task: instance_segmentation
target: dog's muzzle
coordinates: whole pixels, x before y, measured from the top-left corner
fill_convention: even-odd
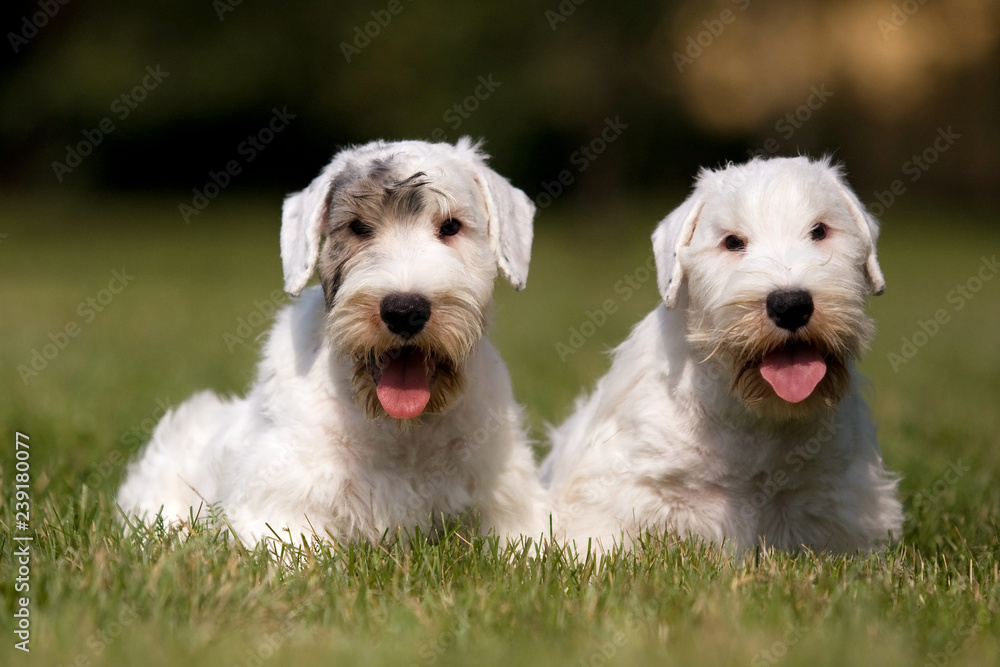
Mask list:
[[[764,354],[760,367],[761,375],[779,397],[790,403],[798,403],[809,397],[826,375],[827,365],[824,356],[816,346],[805,340],[791,339],[783,345]],[[814,305],[811,293],[803,289],[790,290],[776,290],[768,294],[765,305],[768,317],[777,327],[793,333],[807,325],[814,311]]]
[[[417,346],[406,344],[423,330],[431,315],[431,302],[421,294],[391,294],[382,299],[379,308],[380,318],[391,333],[401,338],[404,344],[388,350],[376,358],[369,359],[369,368],[376,387],[376,395],[386,413],[397,419],[410,419],[422,414],[430,399],[435,367],[432,357]]]

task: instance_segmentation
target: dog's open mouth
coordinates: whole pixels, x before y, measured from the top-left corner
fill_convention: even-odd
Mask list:
[[[388,350],[370,368],[376,387],[377,398],[387,414],[395,419],[411,419],[420,415],[426,408],[431,396],[431,387],[434,377],[435,365],[432,358],[419,348],[410,346]]]
[[[760,373],[779,397],[790,403],[798,403],[808,398],[827,374],[827,364],[823,356],[816,347],[808,343],[796,342],[781,347],[765,354],[760,365]]]

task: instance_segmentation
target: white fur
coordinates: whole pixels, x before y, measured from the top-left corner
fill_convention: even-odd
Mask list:
[[[117,498],[125,512],[150,520],[161,511],[165,519],[185,519],[205,502],[219,505],[238,536],[251,543],[275,535],[292,542],[315,535],[344,541],[404,537],[418,528],[426,534],[444,520],[472,520],[504,537],[540,536],[547,527],[548,509],[529,448],[521,408],[515,403],[507,370],[490,341],[473,336],[464,362],[465,390],[442,414],[424,414],[413,425],[369,418],[355,400],[351,380],[355,364],[338,344],[345,318],[350,321],[352,299],[401,291],[421,291],[433,302],[445,295],[472,313],[488,308],[498,267],[516,287],[523,287],[530,253],[533,207],[525,195],[487,167],[479,149],[463,138],[456,146],[418,142],[375,143],[342,151],[308,188],[285,201],[281,240],[286,289],[301,296],[278,313],[253,384],[245,399],[226,400],[204,391],[165,416],[139,459],[133,463]],[[334,310],[328,313],[321,287],[303,289],[316,268],[331,183],[346,169],[369,169],[381,159],[405,174],[421,171],[439,196],[445,217],[462,215],[462,236],[444,244],[426,220],[401,219],[382,229],[344,278]]]
[[[662,222],[652,237],[663,303],[636,326],[614,353],[612,367],[589,398],[580,398],[574,414],[551,434],[553,450],[543,465],[543,479],[554,496],[556,532],[584,548],[589,537],[606,549],[614,542],[629,544],[646,529],[682,536],[690,534],[740,550],[758,545],[849,552],[874,548],[901,534],[902,510],[896,495],[897,480],[884,469],[870,414],[860,393],[861,378],[851,371],[849,388],[836,406],[788,409],[775,394],[752,409],[732,393],[733,370],[725,364],[726,331],[732,330],[749,309],[763,309],[767,293],[777,289],[808,289],[816,301],[816,317],[858,324],[859,334],[842,336],[845,349],[864,348],[864,301],[870,293],[881,293],[885,286],[875,253],[877,222],[867,214],[830,163],[797,158],[760,160],[715,171],[703,171],[690,198]],[[728,252],[722,244],[729,233],[749,239],[744,252]],[[819,243],[809,239],[810,228],[819,220],[829,225],[829,236]],[[750,336],[776,335],[766,324]]]

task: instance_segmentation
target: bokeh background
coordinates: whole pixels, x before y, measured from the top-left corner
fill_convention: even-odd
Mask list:
[[[284,303],[277,239],[282,196],[305,186],[341,146],[377,139],[481,137],[495,167],[539,205],[528,288],[520,294],[498,281],[494,333],[542,455],[546,424],[566,418],[579,391],[590,387],[608,368],[607,352],[660,300],[649,268],[650,232],[683,199],[697,170],[759,155],[833,155],[883,226],[878,249],[889,290],[869,305],[880,331],[860,365],[888,467],[899,472],[907,520],[901,547],[949,582],[933,600],[916,589],[891,604],[878,591],[895,587],[896,572],[860,575],[861,608],[850,593],[827,594],[807,572],[781,612],[761,613],[740,576],[728,583],[707,571],[706,597],[651,589],[648,599],[677,600],[666,650],[699,657],[714,650],[741,665],[785,630],[786,610],[815,609],[803,622],[818,629],[788,664],[925,663],[978,613],[984,632],[953,664],[993,664],[1000,649],[995,597],[1000,513],[1000,268],[1000,4],[994,0],[736,0],[435,2],[431,0],[241,1],[7,0],[0,8],[0,369],[0,490],[13,499],[14,430],[29,434],[40,560],[33,562],[38,661],[61,664],[99,656],[85,639],[110,623],[123,601],[146,606],[143,626],[114,645],[118,664],[142,663],[166,645],[187,664],[231,663],[246,646],[231,633],[268,626],[257,583],[236,576],[172,574],[140,551],[117,546],[114,493],[126,467],[167,407],[204,388],[237,395],[248,387],[270,317]],[[563,586],[545,605],[566,599],[569,611],[510,614],[537,647],[565,630],[558,619],[577,619],[562,648],[583,664],[590,636],[605,637],[616,625],[593,621],[595,598],[587,594],[578,613]],[[334,587],[305,626],[368,656],[382,630],[328,609],[361,609]],[[11,542],[0,531],[0,624],[8,638],[13,611]],[[281,618],[329,583],[326,574],[305,592],[276,583]],[[399,617],[417,628],[439,591],[435,588]],[[406,632],[398,651],[404,664],[424,639]],[[600,599],[638,599],[615,580]],[[193,572],[210,560],[194,546],[184,552]],[[0,528],[10,529],[13,500],[0,503]],[[441,587],[441,609],[452,609],[452,584]],[[503,597],[505,573],[483,583]],[[428,633],[451,611],[430,614]]]
[[[277,237],[282,195],[305,186],[339,147],[383,137],[453,141],[464,134],[484,139],[495,167],[535,199],[537,238],[528,290],[521,296],[499,286],[495,334],[540,443],[547,423],[568,415],[573,397],[607,369],[605,354],[658,299],[646,265],[651,228],[684,196],[697,169],[760,155],[830,154],[843,163],[859,196],[882,218],[889,293],[872,305],[882,331],[864,368],[876,381],[876,414],[886,423],[924,414],[956,394],[941,391],[940,371],[979,375],[991,391],[997,387],[994,338],[962,340],[996,330],[999,283],[983,282],[962,310],[948,298],[997,248],[996,208],[1000,200],[1000,5],[991,0],[907,1],[849,0],[600,3],[591,1],[439,3],[417,0],[269,3],[218,0],[199,3],[47,0],[4,4],[5,53],[0,78],[0,172],[3,198],[0,251],[4,290],[5,421],[52,432],[51,459],[69,488],[86,478],[96,455],[120,447],[128,430],[201,386],[238,394],[249,383],[267,317],[282,302]],[[943,308],[950,319],[924,341],[921,325]],[[119,295],[112,270],[137,276]],[[121,472],[118,465],[102,482],[110,490]],[[610,297],[615,313],[597,313]],[[917,380],[923,372],[931,383],[926,392]],[[80,333],[61,336],[75,322]]]
[[[4,422],[52,434],[46,455],[69,489],[88,479],[97,458],[127,446],[99,487],[111,490],[137,438],[144,441],[156,413],[202,387],[238,394],[248,385],[270,312],[283,303],[277,238],[281,198],[307,184],[340,147],[379,138],[484,139],[494,166],[537,202],[536,235],[529,290],[517,295],[499,284],[495,336],[542,449],[545,425],[567,416],[575,396],[607,369],[606,353],[659,298],[647,269],[650,231],[683,198],[699,168],[760,155],[832,155],[844,164],[853,187],[883,222],[881,249],[890,291],[872,305],[882,330],[863,368],[874,378],[876,416],[903,431],[927,415],[992,415],[1000,368],[995,338],[1000,281],[982,282],[965,309],[948,300],[953,288],[971,279],[997,248],[1000,151],[1000,4],[987,0],[937,2],[861,0],[781,2],[748,0],[605,3],[593,1],[438,3],[421,0],[268,3],[215,0],[196,3],[38,0],[3,4],[5,52],[0,74],[0,274],[3,284]],[[941,372],[971,378],[974,402],[942,389]],[[950,319],[924,341],[920,324],[943,308]],[[891,426],[885,435],[887,449],[924,462],[923,450],[892,442]],[[138,276],[119,294],[112,270]],[[596,313],[611,298],[616,312]]]
[[[267,125],[275,107],[296,116],[225,192],[298,189],[311,178],[340,145],[379,138],[456,138],[464,133],[486,138],[496,166],[534,197],[569,164],[573,152],[599,135],[607,118],[620,118],[628,130],[577,179],[565,200],[599,200],[685,187],[696,169],[762,151],[784,155],[834,153],[847,167],[865,202],[899,176],[903,163],[931,146],[939,127],[952,128],[964,138],[953,156],[923,173],[910,198],[944,198],[971,204],[996,203],[1000,145],[997,113],[1000,108],[1000,7],[993,0],[805,0],[793,3],[762,0],[597,2],[574,0],[444,3],[419,0],[270,3],[230,0],[190,2],[36,1],[3,3],[5,53],[0,78],[0,173],[9,187],[69,190],[191,191],[238,154],[241,142]],[[116,127],[73,172],[57,180],[51,162],[64,161],[68,150],[107,117]],[[142,82],[148,66],[169,74],[121,119],[121,98]],[[500,83],[490,91],[480,88],[480,76]]]

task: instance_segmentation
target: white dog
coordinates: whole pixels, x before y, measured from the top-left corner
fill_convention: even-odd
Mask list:
[[[866,346],[874,327],[864,311],[867,296],[884,292],[884,280],[876,256],[877,225],[829,162],[801,158],[761,160],[701,173],[691,196],[659,225],[652,238],[662,304],[635,327],[627,340],[615,351],[612,367],[589,399],[579,401],[574,416],[552,433],[553,449],[542,470],[556,501],[556,528],[584,549],[588,537],[605,547],[623,539],[627,545],[646,529],[684,537],[690,534],[740,550],[756,546],[850,552],[874,548],[901,534],[902,510],[896,496],[897,480],[886,471],[852,362]]]
[[[528,273],[534,207],[526,195],[485,165],[485,155],[465,137],[456,146],[415,141],[370,144],[340,152],[307,189],[285,198],[280,248],[287,292],[302,296],[278,314],[248,397],[226,401],[209,392],[199,393],[162,419],[140,459],[132,465],[117,500],[126,512],[143,517],[187,518],[204,502],[220,505],[236,534],[251,543],[275,535],[292,542],[313,537],[372,541],[439,529],[443,522],[473,523],[506,537],[539,536],[547,529],[548,511],[506,368],[485,335],[497,269],[519,290]],[[318,266],[321,285],[302,291]]]

